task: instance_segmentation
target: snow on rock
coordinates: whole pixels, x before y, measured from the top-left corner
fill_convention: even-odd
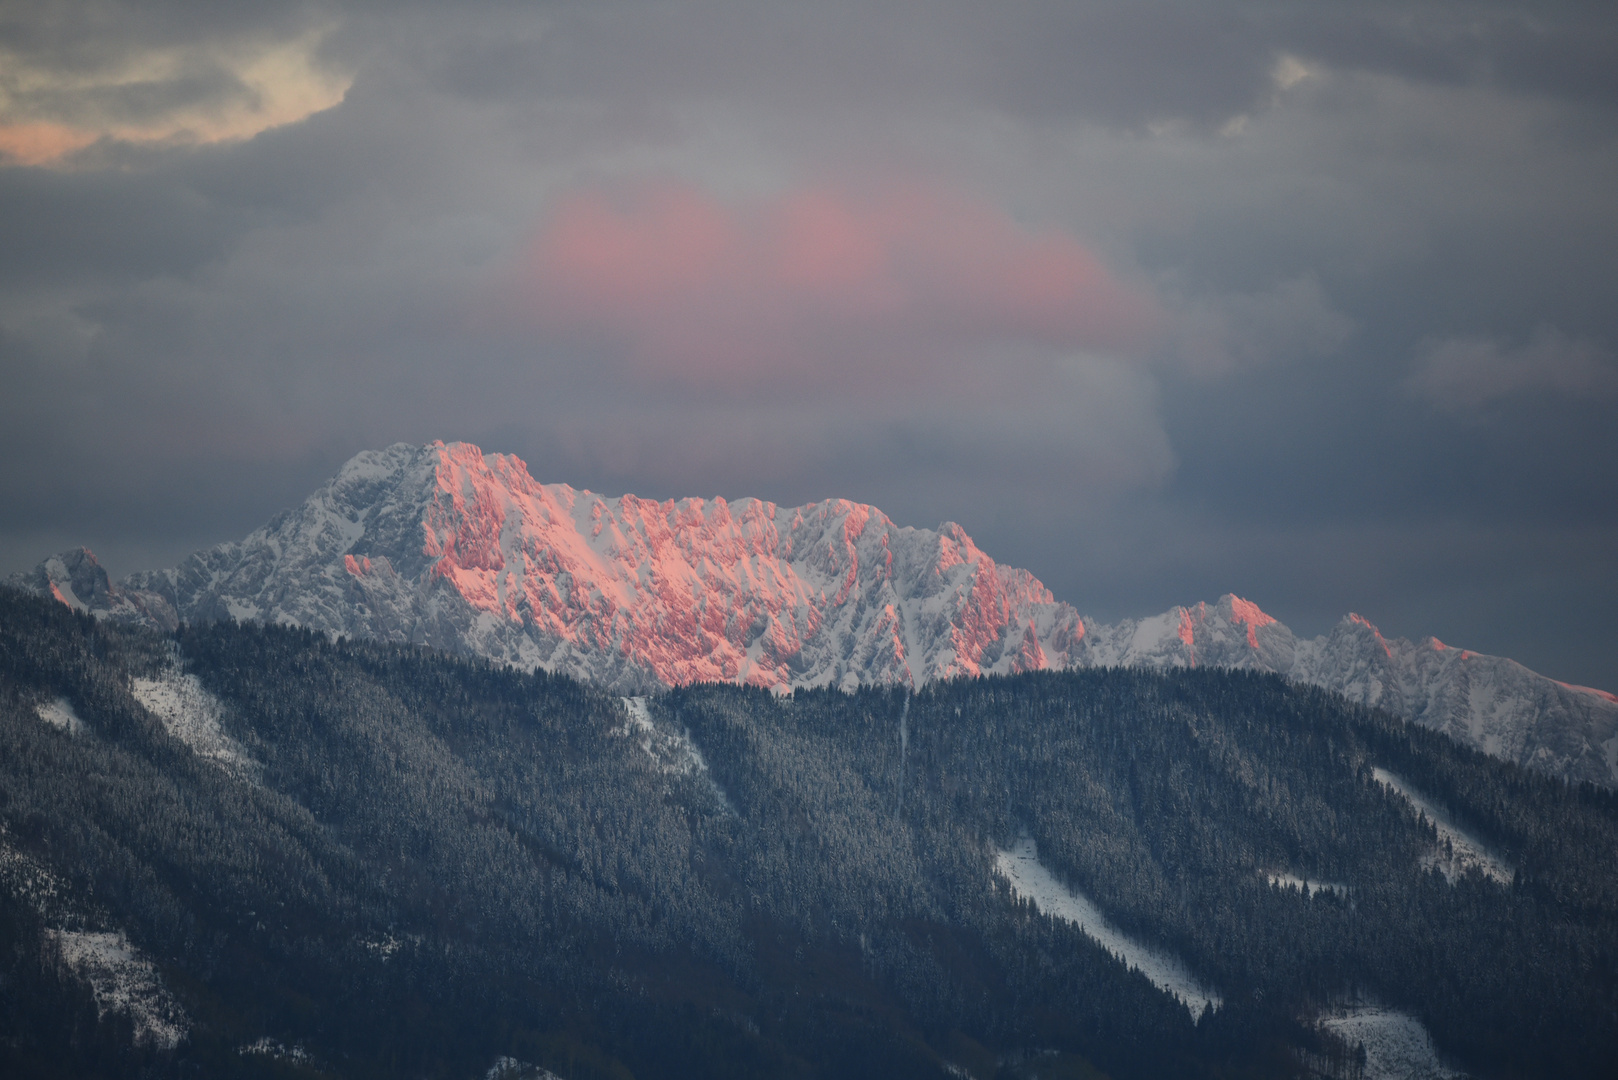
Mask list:
[[[1084,619],[1026,571],[998,565],[955,523],[932,530],[897,526],[875,507],[836,499],[791,508],[757,500],[616,498],[533,480],[521,459],[460,442],[361,452],[304,502],[244,538],[196,554],[174,569],[137,574],[114,586],[86,548],[56,556],[10,582],[97,615],[171,629],[178,620],[259,619],[345,635],[424,644],[524,667],[564,673],[633,694],[700,681],[736,682],[773,688],[921,684],[955,676],[1099,666],[1203,666],[1271,672],[1381,708],[1505,759],[1564,778],[1618,786],[1618,696],[1545,678],[1508,660],[1426,642],[1385,639],[1367,619],[1351,614],[1328,635],[1302,640],[1251,601],[1234,596],[1108,625]]]
[[[221,720],[223,708],[221,702],[203,687],[196,675],[182,673],[176,649],[169,665],[156,679],[134,678],[131,689],[134,697],[161,721],[169,734],[187,745],[198,755],[241,775],[254,775],[258,767],[241,745],[224,731]]]
[[[1618,698],[1606,692],[1557,682],[1510,660],[1447,646],[1433,637],[1421,642],[1386,638],[1364,617],[1350,614],[1328,635],[1303,640],[1250,602],[1228,594],[1216,601],[1110,626],[1084,620],[1084,634],[1068,660],[1068,666],[1209,666],[1275,673],[1299,683],[1315,685],[1438,731],[1488,754],[1565,779],[1618,787]]]
[[[13,573],[7,581],[11,586],[54,598],[73,610],[116,621],[151,626],[168,631],[178,626],[178,618],[171,604],[160,595],[132,587],[111,585],[108,574],[88,548],[77,548],[49,557],[29,573]]]
[[[1564,684],[1536,673],[1511,660],[1448,646],[1434,637],[1420,642],[1384,638],[1368,620],[1351,614],[1328,635],[1300,645],[1294,667],[1280,672],[1298,681],[1330,688],[1358,703],[1379,707],[1497,757],[1571,780],[1585,780],[1608,786],[1618,785],[1618,753],[1608,752],[1608,741],[1618,736],[1618,701],[1605,692]]]
[[[1008,850],[996,851],[995,871],[1009,882],[1015,895],[1028,897],[1039,911],[1073,924],[1130,969],[1142,972],[1153,984],[1185,1005],[1196,1021],[1209,1006],[1218,1007],[1222,998],[1197,980],[1177,957],[1136,941],[1114,927],[1087,897],[1063,884],[1038,861],[1036,842],[1030,837],[1022,837]]]
[[[1405,1013],[1377,1006],[1357,1005],[1329,1009],[1318,1021],[1321,1027],[1345,1040],[1349,1045],[1363,1047],[1366,1055],[1364,1080],[1448,1080],[1466,1075],[1443,1064],[1425,1027],[1415,1018]]]
[[[64,697],[59,697],[50,701],[40,703],[36,707],[36,711],[41,720],[73,735],[83,734],[86,728],[85,724],[77,715],[70,701]]]
[[[100,1016],[112,1012],[128,1015],[133,1022],[135,1042],[172,1050],[185,1035],[189,1022],[184,1012],[164,986],[154,966],[120,932],[55,930],[48,932],[67,968],[91,987]]]
[[[1402,796],[1435,826],[1440,847],[1432,857],[1431,865],[1438,865],[1451,884],[1468,870],[1475,868],[1492,880],[1508,885],[1513,881],[1515,870],[1506,860],[1490,850],[1482,840],[1453,822],[1440,807],[1393,773],[1381,768],[1372,770],[1376,781]]]
[[[900,528],[873,507],[837,499],[793,508],[755,500],[611,498],[533,479],[520,459],[464,444],[432,444],[361,453],[298,509],[284,513],[243,540],[197,554],[175,569],[134,576],[125,587],[162,596],[183,619],[256,618],[338,633],[429,644],[531,668],[541,667],[633,691],[713,679],[771,687],[913,683],[959,675],[1064,665],[1084,630],[1078,616],[1025,571],[998,566],[955,524],[933,530]]]

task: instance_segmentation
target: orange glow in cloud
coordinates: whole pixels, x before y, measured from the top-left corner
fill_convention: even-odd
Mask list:
[[[57,69],[21,54],[0,50],[0,164],[51,165],[104,138],[132,143],[205,144],[245,140],[269,129],[295,122],[340,104],[352,83],[352,75],[327,69],[319,60],[319,46],[333,27],[321,25],[291,38],[200,43],[156,49],[135,49],[109,60],[107,67],[86,72]],[[199,97],[186,97],[132,120],[123,104],[152,96],[152,88],[182,86],[200,70],[224,76],[225,89]]]
[[[1157,315],[1150,297],[1124,287],[1080,242],[1062,231],[1030,231],[993,206],[921,187],[894,188],[869,199],[811,187],[766,203],[737,208],[689,186],[661,183],[616,196],[584,191],[558,202],[531,250],[523,302],[544,329],[617,345],[642,368],[676,378],[763,376],[806,365],[815,369],[875,360],[905,368],[974,346],[1034,344],[1065,351],[1129,351],[1149,330]]]
[[[79,130],[53,123],[28,123],[13,125],[0,124],[0,154],[27,165],[37,165],[58,159],[95,141],[98,136],[94,133]]]

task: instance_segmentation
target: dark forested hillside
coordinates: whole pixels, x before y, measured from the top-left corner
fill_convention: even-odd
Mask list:
[[[1314,1022],[1332,1004],[1371,999],[1421,1020],[1453,1064],[1479,1076],[1605,1076],[1618,1052],[1618,805],[1611,794],[1533,776],[1399,721],[1272,678],[1225,672],[1094,671],[946,683],[918,692],[800,692],[786,699],[734,686],[695,686],[633,703],[574,682],[402,647],[335,641],[296,630],[216,624],[164,638],[99,623],[50,603],[0,589],[0,1063],[10,1075],[481,1077],[503,1056],[568,1077],[1273,1077],[1359,1071],[1357,1048]],[[1043,864],[1135,939],[1180,959],[1222,999],[1200,1019],[1069,923],[1040,912],[995,872],[995,855],[1028,835]],[[1496,851],[1514,873],[1490,877],[1449,857],[1443,838],[1375,769],[1394,775]],[[195,687],[218,717],[212,744],[161,711],[151,687]],[[112,993],[87,954],[144,992]],[[1334,885],[1312,893],[1285,884],[1296,877]]]

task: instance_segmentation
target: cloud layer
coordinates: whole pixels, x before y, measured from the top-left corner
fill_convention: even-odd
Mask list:
[[[1617,688],[1618,512],[1618,435],[1610,422],[1618,331],[1618,23],[1607,4],[1044,2],[758,2],[400,5],[295,0],[245,6],[81,0],[0,7],[0,428],[10,460],[0,475],[0,569],[22,568],[63,545],[89,542],[117,572],[175,561],[194,548],[242,534],[308,491],[353,451],[399,439],[465,438],[523,455],[542,477],[618,493],[866,499],[915,525],[957,519],[1000,561],[1029,567],[1066,599],[1109,619],[1236,590],[1307,633],[1356,608],[1393,633],[1426,634],[1515,657],[1568,681]]]
[[[1128,353],[1140,351],[1156,315],[1150,297],[1123,287],[1081,243],[1059,230],[1040,232],[1021,227],[993,206],[911,184],[860,197],[815,187],[789,191],[760,204],[731,207],[689,185],[641,185],[619,196],[593,191],[561,196],[528,256],[523,276],[529,317],[538,331],[578,336],[627,351],[637,371],[651,377],[700,383],[835,384],[847,389],[886,382],[891,390],[936,382],[953,364],[988,365],[1019,350]]]
[[[77,47],[60,23],[45,17],[33,26],[37,33],[0,42],[0,155],[25,165],[61,164],[72,154],[99,142],[190,144],[242,140],[338,105],[353,77],[322,62],[318,50],[332,27],[319,24],[290,32],[278,27],[148,43],[112,40],[106,25],[99,28],[106,36],[87,35],[89,48]]]

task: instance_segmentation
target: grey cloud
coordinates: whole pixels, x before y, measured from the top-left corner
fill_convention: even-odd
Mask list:
[[[1176,359],[1201,375],[1220,375],[1239,367],[1251,367],[1273,362],[1329,356],[1340,351],[1352,335],[1353,321],[1332,307],[1315,279],[1305,276],[1285,280],[1261,292],[1229,294],[1213,298],[1202,298],[1185,304],[1175,315],[1174,344]]]
[[[185,42],[284,38],[330,17],[322,57],[357,76],[342,105],[238,143],[191,147],[103,142],[58,169],[0,168],[0,433],[10,466],[0,477],[0,572],[29,566],[52,547],[88,542],[117,572],[172,562],[195,547],[240,535],[305,494],[352,452],[400,439],[462,438],[526,456],[537,476],[613,493],[867,499],[910,525],[958,519],[997,560],[1030,567],[1063,597],[1106,619],[1238,591],[1307,633],[1356,608],[1387,628],[1514,656],[1567,680],[1618,689],[1618,639],[1607,625],[1618,514],[1618,441],[1600,388],[1618,332],[1618,230],[1614,18],[1593,6],[1063,4],[559,5],[544,7],[108,5],[77,35],[64,8],[15,5],[0,12],[0,46],[65,70],[96,72],[139,50]],[[832,364],[752,387],[644,385],[621,355],[501,318],[496,299],[558,194],[642,179],[693,184],[722,200],[874,178],[921,178],[998,208],[1031,231],[1073,235],[1170,312],[1156,363],[1061,353],[968,355],[978,382],[943,385],[925,348],[882,396],[836,381]],[[1319,74],[1283,91],[1273,78],[1279,56],[1295,56]],[[1536,353],[1540,325],[1560,327],[1557,348]],[[1435,409],[1427,393],[1479,407]]]
[[[1611,396],[1618,393],[1618,364],[1610,353],[1588,340],[1571,340],[1555,327],[1540,327],[1526,343],[1514,348],[1493,337],[1453,337],[1424,341],[1406,385],[1410,391],[1447,410],[1475,410],[1506,397],[1541,392]]]

